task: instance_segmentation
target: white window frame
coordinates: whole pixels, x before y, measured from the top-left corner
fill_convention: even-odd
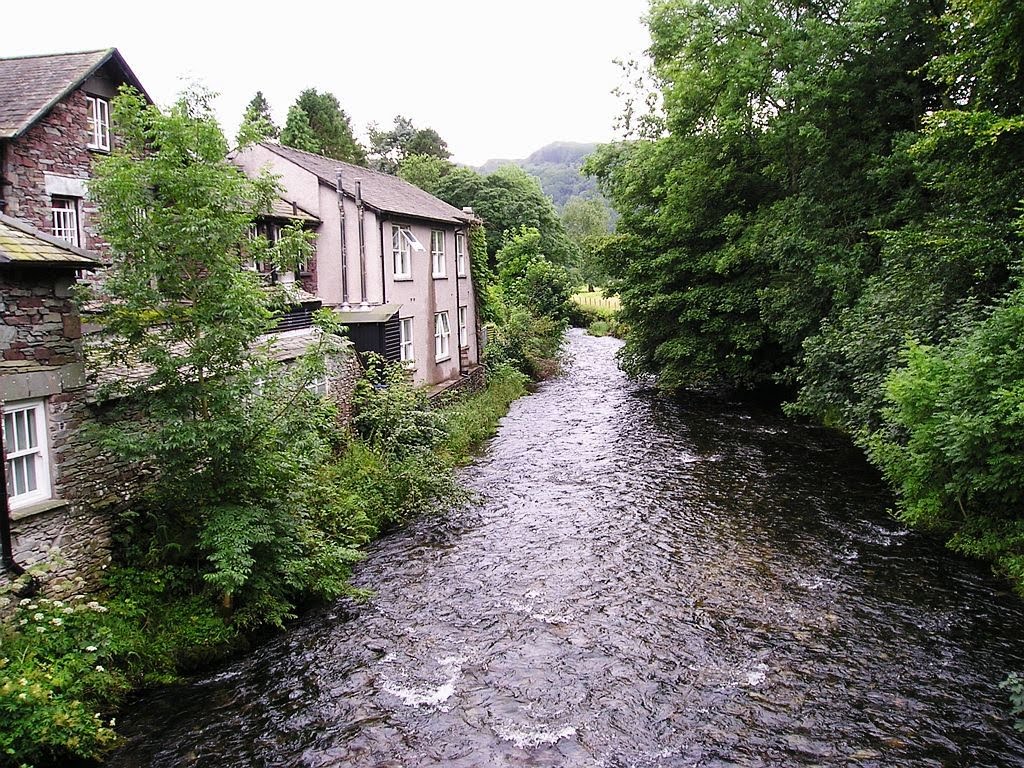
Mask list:
[[[448,310],[440,312],[434,314],[435,362],[439,362],[450,358],[450,324],[448,316]]]
[[[78,198],[63,196],[52,196],[51,201],[51,230],[54,237],[64,240],[75,246],[80,246],[79,211],[79,203]]]
[[[442,230],[431,230],[432,277],[437,278],[447,278],[445,252],[445,232]]]
[[[412,265],[411,252],[424,252],[425,248],[413,234],[408,226],[393,224],[392,231],[393,270],[395,279],[412,279]]]
[[[458,333],[460,348],[464,349],[469,347],[468,338],[468,306],[459,306],[457,311]]]
[[[456,263],[457,276],[462,277],[466,277],[466,263],[465,240],[465,234],[461,232],[457,232],[455,235]]]
[[[52,494],[48,449],[46,409],[44,399],[8,402],[2,407],[5,472],[7,479],[7,489],[8,505],[11,510],[19,509],[51,498]]]
[[[89,140],[87,146],[91,149],[110,151],[110,106],[108,100],[98,96],[86,96],[88,113]]]
[[[400,359],[403,364],[409,365],[415,363],[413,340],[413,317],[400,318]]]
[[[329,383],[328,374],[325,372],[311,379],[306,385],[305,389],[315,395],[326,397],[329,393]]]

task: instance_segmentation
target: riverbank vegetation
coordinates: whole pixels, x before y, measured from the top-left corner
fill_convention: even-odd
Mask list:
[[[290,229],[275,243],[249,236],[250,224],[276,193],[272,178],[249,179],[226,161],[227,146],[203,93],[192,93],[164,114],[133,93],[113,102],[122,148],[98,162],[92,192],[99,206],[101,231],[117,256],[100,293],[90,297],[101,305],[104,361],[135,373],[112,382],[103,391],[113,412],[100,437],[106,449],[150,478],[117,523],[115,556],[102,594],[86,595],[70,583],[62,597],[2,597],[7,616],[0,626],[0,766],[60,765],[97,759],[116,742],[116,708],[133,689],[169,681],[246,647],[252,637],[283,624],[308,604],[354,593],[348,579],[365,546],[382,532],[425,510],[451,507],[467,500],[453,472],[493,430],[511,402],[525,392],[529,376],[545,376],[557,365],[568,288],[554,288],[562,273],[538,251],[536,230],[521,230],[500,252],[494,277],[485,260],[472,266],[494,341],[487,349],[487,387],[439,407],[410,385],[402,367],[370,359],[353,395],[351,426],[341,422],[335,402],[313,390],[332,358],[345,353],[336,342],[342,330],[328,312],[318,315],[319,341],[293,365],[281,366],[262,342],[288,297],[265,289],[251,271],[240,269],[239,253],[286,269],[308,255],[308,238]],[[482,227],[470,233],[472,253],[487,253]]]
[[[1024,318],[1020,288],[1024,183],[1024,6],[993,0],[842,2],[824,7],[750,0],[654,0],[648,20],[657,99],[635,99],[624,117],[635,138],[601,148],[588,163],[621,216],[607,262],[630,331],[621,360],[628,372],[655,372],[665,388],[780,388],[788,394],[790,412],[842,429],[857,439],[896,489],[902,519],[943,533],[955,550],[987,558],[1024,592],[1023,443]],[[641,114],[632,107],[661,102],[661,113]]]

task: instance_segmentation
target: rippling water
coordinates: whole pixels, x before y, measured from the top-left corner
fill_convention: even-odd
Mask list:
[[[957,559],[935,542],[904,531],[885,514],[888,499],[858,453],[833,435],[738,406],[664,400],[621,376],[613,361],[618,342],[572,333],[568,374],[514,404],[499,433],[463,479],[486,498],[471,508],[417,522],[377,543],[357,573],[357,584],[376,593],[365,606],[344,602],[306,616],[291,631],[206,678],[153,694],[124,718],[129,742],[111,761],[112,766],[809,766],[1024,766],[1024,739],[1013,731],[1000,681],[1010,669],[1024,669],[1023,606],[981,567]]]

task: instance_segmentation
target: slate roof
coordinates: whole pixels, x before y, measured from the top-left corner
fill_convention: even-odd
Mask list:
[[[98,260],[92,254],[65,241],[39,231],[21,221],[0,213],[0,266],[11,263],[21,266],[72,267],[80,269],[94,269],[98,264]]]
[[[473,216],[444,202],[423,190],[397,177],[289,147],[263,142],[261,146],[314,174],[325,184],[335,187],[337,170],[341,168],[343,192],[350,197],[355,198],[355,180],[361,180],[362,199],[367,206],[381,212],[456,224],[464,224],[474,220]]]
[[[0,139],[15,138],[26,130],[62,99],[101,67],[112,61],[119,67],[125,80],[151,101],[143,88],[115,48],[94,51],[30,56],[0,59]]]
[[[313,223],[320,223],[320,219],[302,208],[295,203],[287,201],[281,198],[275,198],[271,207],[270,216],[277,218]]]

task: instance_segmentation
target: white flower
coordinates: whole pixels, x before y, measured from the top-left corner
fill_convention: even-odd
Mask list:
[[[36,629],[37,633],[44,633],[46,630],[44,626],[37,626]]]
[[[85,647],[86,652],[92,653],[97,651],[97,647],[92,645]]]
[[[101,673],[105,672],[105,668],[101,665],[96,665],[95,668],[96,671]]]
[[[111,718],[109,722],[109,726],[112,728],[116,726],[116,718]]]
[[[38,612],[33,615],[33,620],[37,621],[41,621],[45,619],[44,613]]]
[[[26,606],[32,601],[28,598],[24,598],[19,601],[19,606]]]
[[[59,618],[53,618],[50,623],[55,626],[61,626],[63,622],[63,620]]]

